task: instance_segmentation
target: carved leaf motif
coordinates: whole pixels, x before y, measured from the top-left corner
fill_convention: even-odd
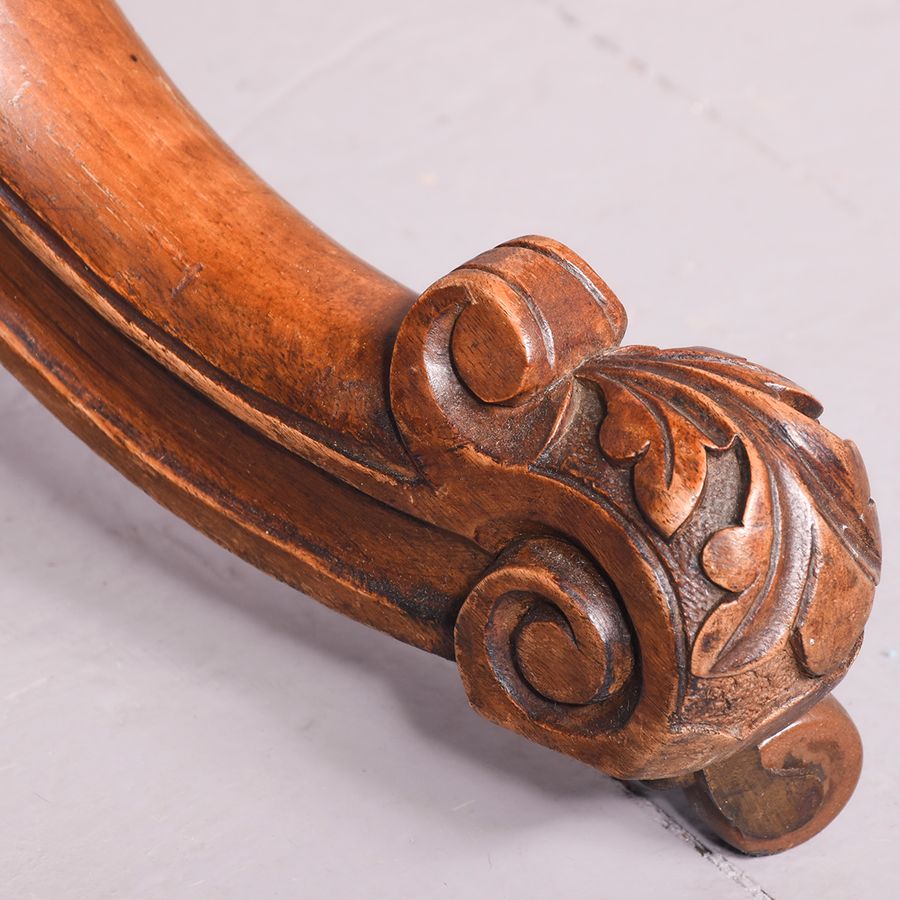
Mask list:
[[[881,564],[877,524],[864,472],[854,446],[832,435],[815,420],[822,407],[796,384],[743,359],[699,348],[668,350],[631,346],[590,361],[577,375],[599,386],[607,409],[599,433],[600,448],[611,461],[633,466],[635,500],[646,519],[667,541],[690,516],[699,502],[705,484],[707,452],[724,450],[739,441],[750,473],[741,522],[711,535],[702,552],[702,565],[709,578],[732,595],[709,613],[694,640],[691,669],[698,675],[727,675],[752,667],[793,636],[799,660],[812,674],[824,674],[852,653],[864,623]],[[839,610],[854,609],[854,615],[841,620]],[[819,574],[827,567],[828,577],[820,581]]]
[[[621,463],[633,463],[636,499],[643,513],[664,537],[670,538],[691,514],[699,501],[707,475],[706,449],[725,449],[733,440],[733,432],[729,434],[729,425],[704,398],[694,397],[711,421],[715,421],[724,439],[702,431],[663,391],[654,391],[653,378],[646,384],[629,384],[595,373],[594,379],[603,389],[608,410],[599,432],[600,447],[611,460]]]

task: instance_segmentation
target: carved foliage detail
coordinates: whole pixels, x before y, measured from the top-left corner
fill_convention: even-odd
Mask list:
[[[832,435],[817,422],[820,405],[796,384],[745,360],[707,349],[620,348],[626,314],[609,287],[574,253],[545,238],[527,237],[481,255],[433,285],[410,311],[399,332],[391,367],[392,412],[424,479],[436,487],[430,514],[443,527],[463,530],[494,549],[529,534],[555,535],[586,552],[620,597],[634,632],[635,668],[643,698],[633,707],[634,735],[649,726],[669,729],[688,699],[699,698],[705,720],[730,735],[759,726],[767,711],[750,723],[741,716],[742,701],[757,689],[771,701],[771,714],[826,685],[795,676],[792,654],[808,675],[835,679],[853,656],[869,611],[880,564],[878,528],[864,470],[854,446]],[[593,688],[596,656],[548,604],[525,604],[521,587],[504,593],[489,621],[482,602],[501,576],[494,572],[465,605],[458,637],[489,627],[491,668],[479,673],[506,687],[504,697],[563,720]],[[521,613],[509,642],[493,626]],[[702,698],[719,687],[728,704],[714,707]],[[761,677],[716,682],[708,679],[738,676],[759,666]],[[547,653],[567,663],[546,671]],[[645,594],[638,573],[650,573]],[[588,712],[598,714],[594,694]]]
[[[822,408],[809,394],[781,376],[736,357],[704,349],[659,350],[647,347],[623,348],[590,361],[576,375],[598,387],[607,407],[599,432],[600,448],[611,462],[632,467],[635,501],[646,519],[666,541],[688,520],[701,498],[706,482],[707,455],[740,445],[749,472],[742,521],[712,535],[702,549],[702,566],[709,578],[732,594],[709,613],[694,641],[691,664],[694,675],[727,675],[752,667],[791,637],[802,664],[813,674],[825,674],[851,657],[868,613],[880,564],[877,522],[865,474],[855,446],[834,436],[815,421]],[[817,577],[827,567],[827,578]]]

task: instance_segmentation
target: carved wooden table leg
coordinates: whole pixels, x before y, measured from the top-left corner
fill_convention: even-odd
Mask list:
[[[616,296],[582,259],[555,241],[530,235],[488,251],[441,279],[418,298],[338,247],[279,199],[226,149],[174,90],[111,3],[70,0],[7,0],[1,73],[9,83],[30,72],[29,90],[0,115],[0,360],[66,424],[145,490],[235,553],[356,619],[456,662],[474,709],[502,725],[619,778],[683,787],[716,834],[745,852],[773,852],[805,840],[830,821],[852,792],[860,766],[859,737],[829,694],[859,649],[880,566],[879,531],[864,469],[855,447],[819,424],[820,405],[797,384],[739,357],[700,348],[621,347],[627,317]]]

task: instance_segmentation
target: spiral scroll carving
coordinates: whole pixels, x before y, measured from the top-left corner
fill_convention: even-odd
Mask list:
[[[433,464],[441,464],[434,451],[464,442],[496,459],[519,463],[535,459],[563,424],[560,417],[572,392],[571,374],[577,366],[604,348],[615,348],[625,331],[625,310],[605,283],[567,248],[545,238],[528,237],[505,244],[460,267],[426,291],[405,319],[393,354],[391,383],[392,405],[410,448]]]
[[[544,238],[527,237],[505,244],[465,264],[424,292],[401,326],[391,365],[392,408],[405,443],[433,493],[415,497],[415,513],[473,539],[499,559],[465,601],[457,625],[457,658],[471,701],[487,716],[621,777],[662,778],[697,769],[782,726],[786,716],[825,695],[850,665],[859,645],[880,571],[880,541],[866,474],[855,446],[829,433],[817,420],[822,408],[807,392],[775,373],[735,356],[697,348],[620,347],[626,314],[610,288],[570,250]]]
[[[588,733],[612,729],[627,715],[636,695],[637,671],[632,630],[611,585],[578,550],[557,539],[530,539],[508,550],[470,593],[459,615],[456,628],[456,657],[468,692],[477,708],[491,711],[491,718],[501,718],[508,712],[525,716],[537,729],[546,723]]]

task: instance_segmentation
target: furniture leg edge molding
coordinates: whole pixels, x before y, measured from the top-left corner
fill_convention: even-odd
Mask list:
[[[465,263],[417,296],[341,249],[280,199],[228,150],[180,96],[111,2],[7,0],[8,19],[0,25],[5,85],[28,70],[32,88],[0,114],[0,360],[55,414],[128,477],[182,517],[248,561],[350,616],[456,663],[472,707],[490,720],[620,779],[682,791],[706,829],[745,853],[775,853],[812,837],[838,813],[853,792],[862,762],[859,736],[844,709],[829,695],[858,652],[881,567],[880,537],[866,474],[857,448],[820,425],[821,405],[798,384],[740,357],[704,348],[623,347],[626,311],[608,285],[569,248],[542,236],[516,238]]]

